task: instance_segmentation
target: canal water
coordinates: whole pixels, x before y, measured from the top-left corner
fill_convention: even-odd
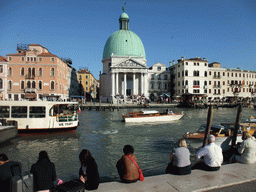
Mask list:
[[[28,170],[32,163],[36,162],[38,158],[38,153],[42,150],[46,150],[51,160],[55,164],[58,177],[66,181],[72,179],[78,178],[78,172],[80,165],[78,157],[81,150],[85,148],[90,150],[96,160],[101,177],[103,181],[115,180],[118,176],[115,165],[117,161],[123,153],[122,150],[124,145],[131,144],[135,149],[135,154],[138,159],[138,163],[142,169],[144,176],[163,174],[169,162],[170,153],[173,148],[177,146],[177,141],[184,134],[189,131],[190,132],[196,131],[202,123],[206,123],[208,109],[191,109],[173,108],[174,113],[184,111],[185,115],[180,120],[167,123],[160,123],[126,124],[122,121],[122,114],[138,110],[129,108],[131,109],[123,109],[112,111],[89,111],[85,110],[79,115],[80,125],[76,131],[71,133],[61,133],[38,135],[32,135],[20,136],[12,140],[7,144],[0,146],[0,153],[6,153],[11,160],[21,161],[23,166],[23,170]],[[213,110],[213,124],[218,124],[222,122],[235,122],[237,108],[219,108]],[[243,108],[242,117],[243,122],[252,115],[256,115],[254,109]],[[189,145],[192,161],[197,150]],[[163,107],[155,110],[164,111]]]

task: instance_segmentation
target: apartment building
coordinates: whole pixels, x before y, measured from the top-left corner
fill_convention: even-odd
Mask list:
[[[65,99],[69,97],[68,92],[69,88],[67,82],[68,65],[60,58],[56,55],[50,53],[48,49],[38,44],[31,44],[27,45],[17,45],[17,53],[11,54],[7,54],[8,67],[7,70],[7,77],[8,81],[7,83],[8,99],[12,100],[33,99],[41,99],[46,96],[55,96],[62,99]]]
[[[7,97],[7,63],[8,63],[6,58],[2,56],[0,56],[0,100],[5,100]]]

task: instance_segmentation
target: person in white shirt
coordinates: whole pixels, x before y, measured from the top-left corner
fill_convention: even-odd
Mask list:
[[[215,138],[213,135],[209,135],[208,140],[207,138],[208,143],[209,144],[199,150],[196,155],[196,158],[199,162],[195,164],[192,168],[193,169],[201,169],[207,171],[217,171],[220,169],[222,162],[223,164],[223,159],[222,148],[219,146],[215,144]],[[201,161],[201,159],[203,156],[203,161]]]

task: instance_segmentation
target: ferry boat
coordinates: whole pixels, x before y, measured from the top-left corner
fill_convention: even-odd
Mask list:
[[[123,121],[127,123],[133,123],[150,122],[165,122],[169,121],[178,120],[184,115],[183,111],[182,113],[174,113],[171,111],[167,111],[163,113],[158,112],[160,111],[152,110],[148,110],[146,111],[142,111],[132,112],[127,115],[124,115],[123,113]]]
[[[64,131],[75,130],[78,126],[79,122],[78,117],[78,113],[79,107],[78,102],[70,102],[48,101],[0,101],[0,118],[3,118],[7,120],[14,120],[18,122],[18,133],[28,133],[41,132]]]

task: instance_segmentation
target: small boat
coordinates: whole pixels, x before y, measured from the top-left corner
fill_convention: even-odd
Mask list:
[[[214,123],[211,127],[210,134],[214,135],[216,137],[222,137],[229,136],[231,134],[229,130],[229,129],[226,128],[222,125],[214,125]],[[193,139],[204,139],[205,135],[205,130],[207,125],[205,124],[201,124],[200,128],[195,132],[192,133],[188,132],[182,136],[184,137],[182,138]]]
[[[173,113],[172,111],[166,110],[166,112],[160,113],[159,111],[153,110],[148,110],[146,111],[140,111],[132,112],[127,115],[124,115],[123,113],[123,121],[127,123],[133,123],[150,122],[166,122],[171,121],[178,120],[184,115],[183,111],[182,113]]]
[[[18,125],[18,133],[26,133],[47,132],[66,131],[71,130],[75,130],[78,126],[78,111],[79,109],[78,102],[70,102],[48,101],[0,101],[0,118],[3,118],[9,121],[17,121]]]
[[[246,122],[256,123],[256,119],[252,116],[250,118],[246,119]]]

